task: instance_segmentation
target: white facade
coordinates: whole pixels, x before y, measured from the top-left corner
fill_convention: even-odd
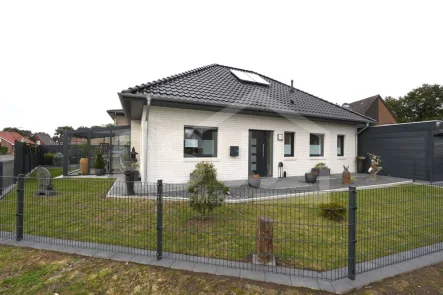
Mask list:
[[[278,163],[283,162],[287,177],[303,175],[319,162],[325,162],[329,167],[332,173],[341,173],[344,165],[349,166],[349,172],[355,172],[356,166],[355,135],[357,131],[357,126],[337,123],[331,123],[312,121],[305,119],[290,119],[216,112],[181,109],[151,106],[148,111],[147,124],[142,124],[138,121],[131,121],[131,143],[141,154],[139,158],[142,181],[155,182],[160,178],[165,183],[184,183],[189,180],[189,176],[198,162],[203,161],[213,162],[216,167],[219,179],[225,181],[247,179],[249,170],[249,130],[262,130],[273,131],[273,164],[272,171],[273,177],[278,177]],[[218,127],[217,158],[184,158],[184,126]],[[324,134],[324,157],[309,157],[309,141],[310,133]],[[278,140],[278,134],[284,134],[284,132],[295,132],[294,149],[294,157],[284,157],[284,141]],[[337,156],[337,135],[344,135],[344,156]],[[230,157],[230,146],[239,146],[239,157]],[[144,163],[146,152],[145,142],[147,138],[147,177],[146,179]],[[147,137],[143,141],[143,134],[147,133]]]

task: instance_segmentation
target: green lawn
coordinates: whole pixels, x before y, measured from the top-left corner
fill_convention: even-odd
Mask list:
[[[257,220],[259,216],[268,216],[274,220],[274,253],[279,265],[319,270],[325,270],[347,265],[347,223],[329,221],[320,215],[319,204],[333,200],[347,205],[348,192],[336,193],[324,193],[269,201],[253,202],[241,204],[226,204],[212,212],[212,218],[201,220],[198,215],[190,209],[186,201],[165,200],[163,208],[164,224],[164,251],[249,262],[256,248]],[[37,186],[36,179],[27,179],[25,183],[25,207],[24,232],[28,234],[126,246],[152,250],[156,250],[156,200],[106,198],[106,193],[113,184],[113,179],[54,179],[53,184],[59,195],[45,198],[34,196]],[[443,188],[415,185],[405,185],[397,187],[360,191],[358,195],[357,223],[357,244],[358,260],[362,261],[442,241],[443,223]],[[15,224],[15,206],[16,192],[12,191],[0,203],[0,231],[13,231]]]

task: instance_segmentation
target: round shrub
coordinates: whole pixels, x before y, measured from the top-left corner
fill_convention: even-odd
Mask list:
[[[201,162],[196,165],[196,169],[192,172],[190,181],[188,182],[189,202],[190,207],[204,216],[216,208],[223,205],[224,200],[224,195],[227,193],[228,189],[223,183],[217,180],[215,166],[211,163],[205,162]]]
[[[330,201],[332,202],[320,204],[321,214],[321,215],[329,220],[335,221],[339,222],[344,220],[347,213],[347,208],[343,205],[341,203],[334,201]]]
[[[106,165],[106,164],[103,157],[102,153],[98,152],[100,153],[97,153],[94,165],[95,170],[96,169],[104,169]]]

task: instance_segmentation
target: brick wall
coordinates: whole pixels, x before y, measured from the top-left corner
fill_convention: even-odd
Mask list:
[[[317,162],[326,162],[331,169],[331,173],[341,173],[344,165],[348,165],[351,172],[355,171],[355,134],[357,130],[356,126],[343,124],[315,122],[307,120],[291,120],[280,118],[211,112],[158,107],[151,107],[149,111],[148,134],[148,182],[154,182],[160,178],[166,183],[180,183],[187,182],[196,163],[203,160],[213,162],[218,170],[218,176],[220,180],[230,180],[247,179],[248,170],[249,129],[274,131],[273,138],[273,176],[276,177],[278,172],[278,163],[283,162],[287,176],[303,175],[311,169]],[[218,127],[218,153],[217,158],[183,158],[184,125]],[[309,157],[309,133],[321,133],[325,135],[324,157]],[[277,134],[284,134],[285,131],[295,132],[295,144],[294,157],[288,158],[284,156],[284,141],[277,141]],[[140,147],[140,121],[131,121],[131,146]],[[345,157],[337,157],[337,135],[345,135]],[[239,146],[239,157],[229,157],[229,146]]]
[[[396,124],[397,122],[395,119],[386,107],[384,103],[380,100],[378,100],[378,120],[377,125],[390,124]]]

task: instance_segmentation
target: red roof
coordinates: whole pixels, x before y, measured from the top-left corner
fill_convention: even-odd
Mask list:
[[[11,143],[11,144],[15,144],[15,141],[22,141],[23,138],[25,142],[33,144],[34,144],[34,142],[30,140],[30,139],[19,134],[15,132],[7,132],[1,131],[0,134],[0,138],[5,140]]]

